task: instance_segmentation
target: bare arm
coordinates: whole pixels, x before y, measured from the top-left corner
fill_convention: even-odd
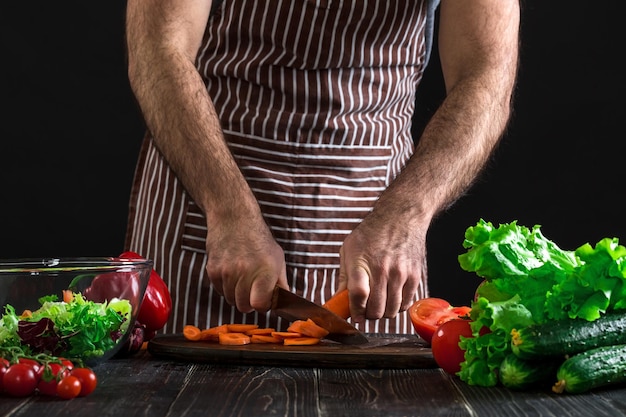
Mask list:
[[[223,293],[229,303],[236,304],[241,311],[262,310],[269,308],[273,286],[277,281],[286,286],[283,252],[273,239],[264,221],[254,196],[237,166],[224,140],[215,109],[194,63],[210,13],[211,0],[196,1],[176,0],[129,0],[127,6],[127,35],[130,83],[157,146],[194,200],[206,215],[209,234],[207,241],[208,262],[207,273],[217,290]]]
[[[426,235],[433,217],[451,204],[469,188],[485,164],[507,125],[511,110],[511,98],[516,78],[518,54],[519,0],[441,0],[440,15],[439,49],[447,96],[424,130],[413,156],[404,170],[381,196],[371,213],[346,240],[342,249],[342,275],[350,291],[353,316],[357,319],[368,318],[392,317],[409,307],[417,287],[426,276]]]

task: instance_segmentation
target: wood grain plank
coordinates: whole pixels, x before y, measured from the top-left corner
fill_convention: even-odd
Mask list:
[[[552,393],[549,387],[541,387],[533,390],[523,391],[515,391],[500,387],[487,388],[468,385],[457,379],[449,377],[450,381],[455,385],[471,409],[473,415],[478,415],[482,417],[500,417],[504,416],[537,417],[553,416],[558,417],[566,416],[571,417],[616,417],[626,415],[624,405],[626,398],[626,390],[612,390],[613,400],[607,392],[601,395],[592,392],[578,395]]]
[[[171,416],[204,417],[208,415],[213,417],[256,416],[293,416],[312,417],[318,415],[317,393],[315,388],[317,385],[314,370],[309,368],[294,368],[230,366],[224,366],[209,364],[193,364],[188,381],[169,411]]]
[[[331,369],[319,369],[320,416],[347,416],[356,415],[363,417],[428,416],[464,417],[472,415],[456,389],[447,378],[442,377],[443,373],[440,369],[404,370],[399,369],[359,370]]]

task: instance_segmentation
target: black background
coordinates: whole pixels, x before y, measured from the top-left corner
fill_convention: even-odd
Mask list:
[[[126,80],[123,31],[125,1],[114,1],[4,2],[0,7],[0,41],[2,46],[0,132],[0,258],[67,256],[113,256],[123,250],[129,190],[144,126]],[[604,237],[626,238],[624,168],[625,70],[623,60],[625,38],[621,0],[593,3],[578,1],[547,1],[525,2],[523,10],[520,70],[515,99],[515,113],[508,131],[490,163],[473,188],[448,211],[436,219],[429,234],[429,270],[432,295],[446,298],[456,304],[469,303],[479,279],[461,270],[456,257],[463,252],[462,243],[465,230],[482,218],[495,224],[516,220],[523,225],[541,224],[544,235],[566,249],[573,249],[586,242],[594,243]],[[441,81],[437,66],[432,64],[425,76],[415,130],[440,99]]]

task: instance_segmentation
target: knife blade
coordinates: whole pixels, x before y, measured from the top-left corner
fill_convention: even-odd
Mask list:
[[[277,286],[274,290],[271,310],[277,315],[290,321],[303,320],[310,319],[320,326],[329,331],[329,333],[325,338],[345,344],[354,345],[364,344],[368,342],[367,337],[352,325],[342,318],[329,310],[285,289]]]

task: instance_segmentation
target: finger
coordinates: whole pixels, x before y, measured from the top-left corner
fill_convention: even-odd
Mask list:
[[[290,290],[289,289],[289,285],[286,276],[286,272],[284,269],[283,272],[280,276],[276,284],[278,286],[284,289]]]
[[[371,275],[369,269],[366,264],[358,265],[346,271],[347,273],[347,287],[349,292],[351,316],[357,322],[363,321],[367,317],[369,308],[368,301],[370,299],[371,291],[370,285],[371,281]]]
[[[402,300],[399,311],[403,312],[409,309],[412,304],[414,303],[417,298],[417,291],[422,281],[418,278],[414,279],[410,279],[406,281],[402,289]]]
[[[347,268],[345,264],[344,250],[342,245],[339,252],[340,258],[339,257],[340,262],[338,278],[338,283],[337,287],[336,292],[339,292],[347,288],[348,277],[346,272]]]
[[[251,295],[252,281],[245,279],[241,279],[237,281],[235,288],[235,303],[237,310],[243,313],[248,313],[254,310],[251,305]]]
[[[373,279],[372,271],[368,269],[370,292],[367,302],[365,318],[375,320],[382,318],[385,313],[388,291],[387,285],[388,279],[385,272],[381,271],[377,277]]]
[[[399,312],[407,309],[411,305],[407,305],[407,300],[414,298],[414,294],[417,288],[417,277],[410,267],[405,266],[407,262],[398,262],[396,267],[389,273],[388,287],[388,291],[385,310],[384,317],[389,318],[395,318]]]
[[[420,286],[426,285],[427,281],[427,264],[424,262],[420,262],[418,266],[413,269],[417,272],[407,280],[403,288],[403,298],[400,312],[408,310],[418,297],[418,290]]]
[[[226,298],[224,288],[224,282],[222,278],[222,275],[215,271],[211,268],[209,262],[205,267],[206,273],[209,280],[215,291],[221,296],[225,298],[227,302],[231,305],[234,300],[229,301]]]
[[[386,300],[385,309],[383,317],[388,318],[394,318],[398,313],[402,303],[403,299],[403,288],[397,286],[397,281],[392,278],[389,282]]]
[[[270,310],[275,286],[278,286],[284,289],[289,289],[286,277],[286,268],[284,265],[281,273],[277,279],[273,279],[270,274],[266,274],[266,279],[257,279],[252,282],[250,294],[250,306],[255,310],[263,313]]]

